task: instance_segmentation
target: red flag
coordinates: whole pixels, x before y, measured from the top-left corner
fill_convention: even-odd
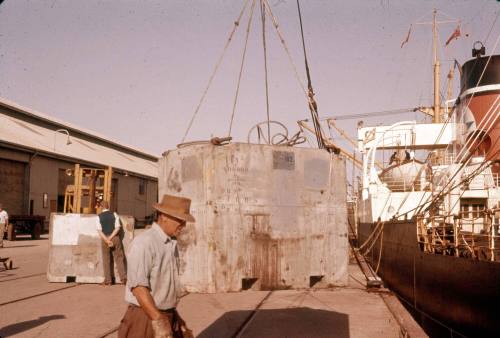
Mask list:
[[[410,37],[412,26],[411,24],[409,30],[405,39],[401,44],[401,48],[408,42]]]
[[[454,32],[452,34],[448,39],[445,46],[449,46],[448,45],[454,38],[455,40],[457,39],[461,36],[460,25],[458,25]]]

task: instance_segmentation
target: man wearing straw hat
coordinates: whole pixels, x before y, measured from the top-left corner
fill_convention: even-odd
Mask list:
[[[175,310],[181,294],[181,288],[179,278],[179,255],[176,238],[188,222],[195,222],[194,218],[190,213],[190,199],[168,195],[164,195],[161,203],[153,205],[157,212],[157,221],[153,223],[152,227],[133,240],[128,257],[127,283],[125,294],[125,300],[130,304],[121,322],[118,332],[118,338],[133,338],[137,337],[154,338],[186,338],[193,337],[185,322]]]

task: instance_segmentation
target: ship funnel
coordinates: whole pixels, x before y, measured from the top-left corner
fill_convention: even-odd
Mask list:
[[[498,98],[500,95],[500,55],[484,56],[485,48],[481,42],[475,42],[473,49],[473,58],[462,65],[460,102],[457,108],[457,115],[460,128],[459,131],[462,144],[471,143],[474,139],[475,144],[468,144],[468,149],[474,149],[476,156],[485,156],[486,160],[497,161],[500,156],[500,122],[498,116],[500,111]],[[494,172],[500,172],[500,168],[497,164],[493,169]]]

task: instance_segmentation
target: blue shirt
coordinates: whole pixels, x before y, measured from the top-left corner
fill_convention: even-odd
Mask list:
[[[181,287],[179,277],[179,254],[176,240],[169,237],[160,227],[157,223],[153,223],[152,227],[134,239],[127,257],[127,282],[125,294],[125,300],[129,303],[140,306],[137,300],[131,291],[134,287],[141,286],[147,287],[150,291],[157,308],[161,310],[164,310],[176,307],[181,295]]]

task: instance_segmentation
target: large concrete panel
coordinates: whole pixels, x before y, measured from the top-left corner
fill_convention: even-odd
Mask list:
[[[192,198],[192,212],[196,219],[196,223],[188,224],[179,239],[182,261],[182,280],[189,292],[216,292],[237,291],[250,288],[257,290],[340,286],[347,283],[348,250],[345,169],[345,160],[324,150],[234,143],[224,146],[214,146],[210,144],[194,145],[166,152],[160,162],[159,197],[166,193]]]
[[[51,282],[66,282],[71,281],[81,283],[102,283],[104,279],[102,248],[103,243],[98,234],[96,226],[99,221],[98,215],[72,214],[61,214],[53,213],[50,220],[49,241],[49,260],[47,270],[47,279]],[[119,215],[124,230],[122,237],[125,252],[126,254],[134,235],[134,217]],[[117,282],[120,282],[118,273],[115,269],[115,278]]]

